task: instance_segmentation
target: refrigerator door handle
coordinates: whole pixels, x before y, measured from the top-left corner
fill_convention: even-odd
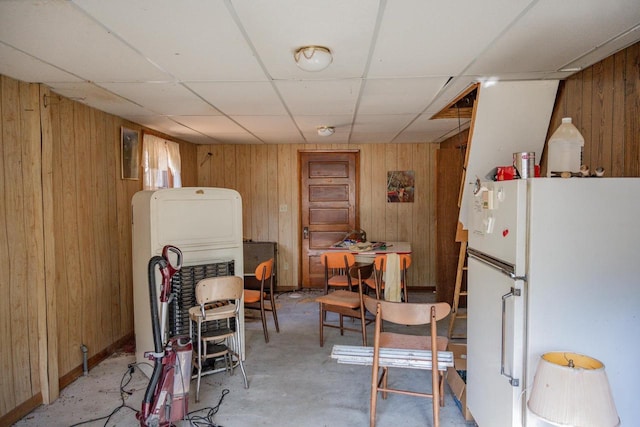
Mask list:
[[[505,356],[506,324],[506,300],[511,297],[517,296],[521,296],[521,290],[511,286],[510,292],[502,296],[502,320],[501,343],[501,370],[500,374],[508,378],[510,385],[514,387],[519,387],[519,379],[515,378],[509,374],[505,373]]]
[[[515,273],[515,266],[511,264],[496,258],[492,256],[472,248],[468,248],[467,252],[469,257],[473,258],[499,271],[503,274],[509,277],[514,280],[527,280],[526,276],[517,276]]]

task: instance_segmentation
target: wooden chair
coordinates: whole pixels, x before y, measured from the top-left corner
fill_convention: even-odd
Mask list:
[[[326,252],[321,255],[321,263],[324,268],[325,277],[324,286],[324,293],[327,294],[330,287],[346,288],[350,291],[352,291],[352,279],[349,275],[349,270],[355,263],[355,257],[352,253],[343,251],[337,252],[329,251],[331,252]]]
[[[448,339],[437,335],[437,321],[446,317],[450,311],[450,306],[446,303],[411,303],[393,302],[374,299],[365,295],[363,299],[363,303],[368,311],[376,314],[374,340],[374,348],[371,389],[370,427],[375,427],[376,408],[378,393],[382,393],[382,398],[386,399],[388,393],[395,393],[432,399],[433,413],[433,427],[439,427],[439,408],[444,405],[444,371],[440,371],[436,368],[431,370],[432,393],[393,388],[388,385],[388,367],[380,365],[379,357],[381,348],[388,348],[418,350],[430,350],[432,357],[432,366],[438,367],[438,351],[446,351]],[[410,335],[393,332],[382,331],[382,321],[403,325],[430,325],[430,336],[420,335]]]
[[[322,347],[324,343],[324,337],[323,332],[325,327],[329,327],[339,329],[342,336],[345,330],[359,332],[362,334],[363,345],[367,346],[366,329],[366,325],[372,322],[373,319],[366,321],[364,307],[362,303],[363,293],[362,286],[358,286],[358,292],[354,292],[346,290],[337,290],[328,294],[315,298],[319,305],[319,326],[320,346]],[[364,265],[351,267],[349,271],[349,276],[359,282],[371,276],[373,271],[373,264],[368,264]],[[360,329],[353,328],[344,326],[344,317],[348,317],[360,320]],[[331,312],[338,313],[339,317],[339,324],[329,323],[326,320],[326,312]]]
[[[376,295],[376,299],[383,299],[383,292],[385,287],[384,278],[384,274],[386,271],[386,261],[387,255],[385,254],[375,256],[374,263],[375,267],[373,277],[365,280],[364,282],[369,288],[374,290]],[[411,264],[412,259],[410,254],[399,254],[400,270],[400,278],[402,293],[402,300],[405,302],[409,302],[407,282],[407,271]]]
[[[269,339],[266,320],[266,312],[271,311],[274,319],[276,332],[279,332],[279,327],[276,306],[274,297],[273,278],[273,269],[274,259],[272,258],[259,264],[255,270],[255,278],[260,281],[260,290],[244,289],[244,305],[245,309],[259,310],[263,327],[265,342],[269,343]],[[268,301],[269,304],[264,304]]]
[[[201,280],[196,284],[195,293],[197,305],[189,309],[190,323],[190,334],[193,341],[197,343],[197,351],[193,356],[194,366],[197,370],[196,402],[200,401],[199,396],[201,377],[209,373],[219,372],[213,369],[204,372],[204,364],[209,359],[224,358],[227,365],[227,370],[233,373],[233,357],[234,355],[242,371],[245,388],[249,388],[242,359],[240,355],[237,325],[243,292],[243,279],[236,276],[220,276]],[[192,328],[195,323],[196,329]]]

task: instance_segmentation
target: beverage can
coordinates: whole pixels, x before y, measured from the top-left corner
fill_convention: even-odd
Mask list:
[[[518,152],[513,154],[513,165],[515,169],[518,178],[522,179],[531,178],[535,177],[535,152]]]

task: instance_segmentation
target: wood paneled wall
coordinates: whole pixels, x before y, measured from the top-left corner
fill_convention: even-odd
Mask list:
[[[0,155],[0,258],[3,264],[3,272],[0,276],[0,343],[0,399],[0,416],[21,405],[36,406],[43,401],[43,384],[47,385],[46,358],[46,319],[44,238],[42,200],[39,101],[39,86],[20,82],[0,76],[0,140],[2,149]]]
[[[278,241],[278,255],[279,287],[297,288],[299,284],[300,257],[298,150],[329,149],[345,149],[345,145],[302,145],[281,144],[277,145],[230,145],[198,146],[198,184],[202,186],[223,187],[235,189],[243,196],[243,223],[244,237],[256,241]],[[360,182],[359,207],[360,227],[365,230],[370,240],[394,241],[411,241],[414,259],[410,274],[410,285],[416,287],[435,287],[435,156],[437,144],[417,144],[372,144],[348,145],[348,149],[358,149],[360,153]],[[386,184],[387,170],[414,170],[416,178],[416,194],[414,203],[386,203]]]
[[[581,132],[585,140],[583,155],[583,164],[587,165],[593,170],[600,166],[605,168],[605,176],[614,177],[640,177],[640,43],[637,43],[576,74],[561,83],[551,121],[547,140],[560,124],[562,117],[571,117],[573,123]],[[546,156],[543,154],[543,169],[546,173]]]
[[[437,251],[436,264],[437,300],[452,303],[454,294],[460,245],[455,239],[459,215],[458,199],[461,182],[469,130],[467,129],[441,143],[437,156],[437,214],[437,221],[438,225],[436,240]]]
[[[6,344],[0,347],[0,419],[0,425],[11,424],[41,403],[56,399],[60,389],[82,374],[83,355],[81,345],[87,346],[90,368],[133,337],[132,267],[131,262],[131,197],[142,187],[142,181],[120,180],[120,129],[122,125],[142,131],[140,126],[49,92],[45,86],[23,83],[0,75],[0,201],[0,256],[5,262],[5,271],[0,280],[0,340]],[[197,185],[196,145],[178,141],[180,145],[185,186]]]
[[[133,308],[132,304],[130,200],[134,193],[141,189],[141,181],[125,180],[120,179],[120,129],[122,125],[139,130],[139,126],[65,98],[53,95],[48,110],[50,121],[50,139],[42,142],[52,146],[50,158],[43,158],[43,163],[52,165],[51,204],[44,204],[45,212],[50,212],[54,227],[51,235],[55,249],[50,280],[55,292],[55,312],[58,338],[57,365],[62,387],[75,378],[83,361],[82,344],[88,348],[88,358],[93,358],[133,333]]]

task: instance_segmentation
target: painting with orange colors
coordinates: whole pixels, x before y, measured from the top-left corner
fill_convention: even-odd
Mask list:
[[[388,171],[387,176],[387,202],[393,203],[394,202],[414,202],[415,173],[412,169],[408,171]]]

